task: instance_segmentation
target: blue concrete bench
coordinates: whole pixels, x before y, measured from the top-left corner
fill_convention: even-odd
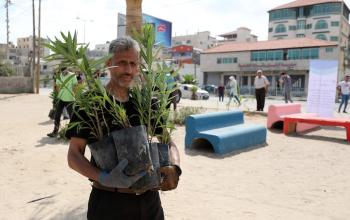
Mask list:
[[[241,149],[260,144],[266,143],[266,129],[263,125],[244,124],[243,113],[242,111],[229,111],[227,112],[220,112],[192,115],[191,115],[186,118],[186,124],[185,147],[188,149],[192,147],[192,143],[194,139],[205,139],[210,142],[214,149],[215,153],[220,154],[224,154],[236,150]]]

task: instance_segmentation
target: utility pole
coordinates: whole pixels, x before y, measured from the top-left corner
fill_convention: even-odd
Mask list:
[[[35,28],[35,7],[34,0],[32,0],[32,5],[33,21],[33,43],[32,41],[33,45],[32,58],[32,66],[31,71],[32,71],[31,75],[32,75],[34,80],[33,81],[33,89],[36,94],[36,87],[35,89],[36,81],[37,80],[39,80],[36,78],[35,71],[35,59],[36,51],[35,49],[36,45]]]
[[[6,59],[8,62],[9,58],[9,5],[11,4],[10,0],[4,0],[6,1],[5,5],[6,11],[6,21],[7,35],[7,39],[6,54]]]
[[[38,41],[37,56],[36,73],[36,91],[37,95],[39,93],[40,83],[40,69],[41,71],[40,62],[41,42],[41,0],[39,0],[39,4],[38,21]]]

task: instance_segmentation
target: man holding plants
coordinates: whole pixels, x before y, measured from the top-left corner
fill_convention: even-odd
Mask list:
[[[87,145],[97,141],[90,128],[73,126],[67,131],[66,136],[71,139],[68,154],[68,163],[70,167],[79,173],[88,178],[93,182],[88,205],[87,219],[126,219],[130,220],[135,219],[146,219],[153,220],[164,219],[164,215],[159,196],[158,189],[148,190],[141,193],[136,193],[130,189],[132,185],[145,175],[144,171],[132,176],[126,175],[124,171],[130,161],[124,160],[120,161],[115,168],[107,172],[97,167],[93,159],[90,162],[84,155],[85,149]],[[130,89],[136,78],[139,76],[140,50],[137,42],[129,37],[124,37],[112,41],[109,48],[109,53],[113,56],[108,60],[107,65],[110,70],[111,79],[105,88],[109,96],[111,97],[125,109],[129,124],[132,126],[136,126],[140,125],[139,111],[137,111],[133,97],[131,96]],[[163,179],[159,188],[164,191],[175,189],[177,186],[181,172],[179,165],[179,154],[176,145],[170,140],[169,152],[170,158],[170,165],[160,169]],[[102,111],[101,115],[103,119],[107,124],[106,128],[110,131],[122,129],[120,125],[113,123],[113,116],[110,111]],[[70,124],[72,125],[83,120],[93,120],[85,115],[74,112]]]

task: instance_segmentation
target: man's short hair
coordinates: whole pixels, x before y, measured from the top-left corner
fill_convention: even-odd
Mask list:
[[[286,73],[285,72],[281,72],[280,76],[281,75],[285,75]]]
[[[258,71],[257,69],[257,73],[262,73],[263,72],[260,68]]]
[[[133,39],[130,37],[126,36],[124,37],[118,38],[114,40],[110,43],[109,50],[109,54],[113,55],[119,52],[126,51],[130,49],[135,49],[138,53],[140,50],[140,48],[137,42]]]

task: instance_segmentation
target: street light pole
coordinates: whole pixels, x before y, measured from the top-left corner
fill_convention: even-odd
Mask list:
[[[83,43],[85,46],[85,40],[86,26],[86,22],[93,22],[93,20],[89,20],[78,17],[76,17],[77,20],[81,20],[83,23]]]

